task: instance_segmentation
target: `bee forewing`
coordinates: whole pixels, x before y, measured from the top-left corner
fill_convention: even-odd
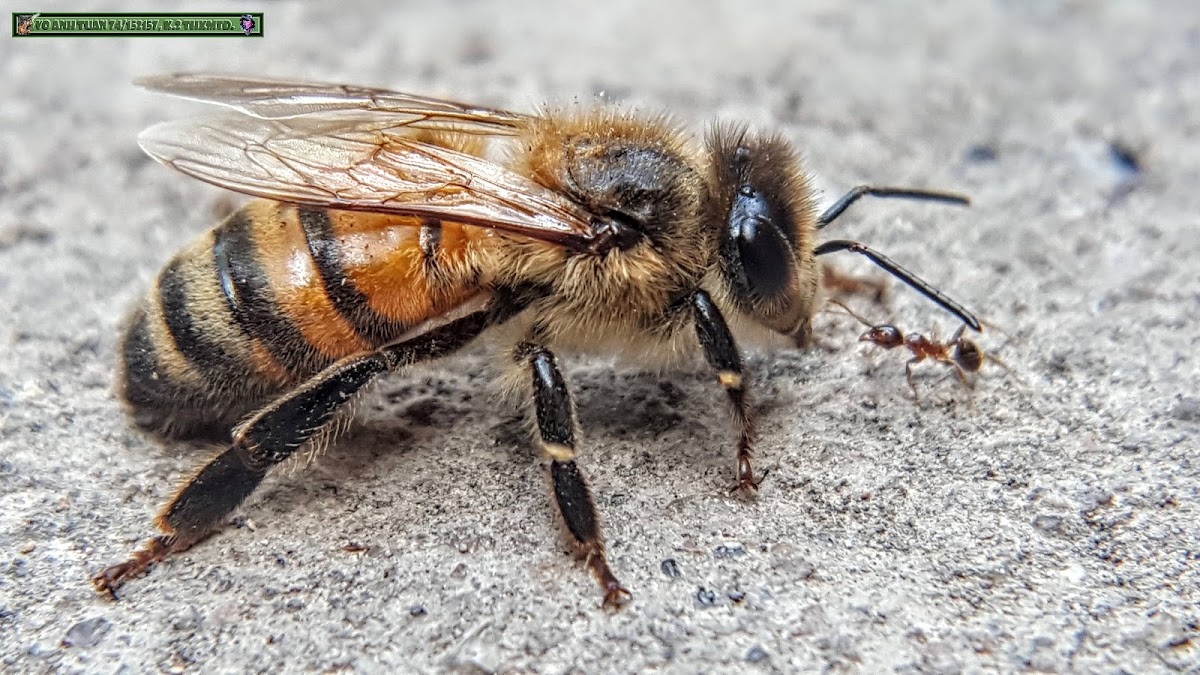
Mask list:
[[[388,119],[392,126],[406,125],[421,128],[451,128],[462,133],[512,135],[521,127],[526,116],[500,110],[382,89],[340,84],[297,82],[196,73],[177,73],[152,76],[137,80],[137,84],[152,91],[198,101],[226,106],[252,116],[267,119],[282,119],[340,111],[368,111]]]
[[[195,178],[246,194],[281,201],[341,209],[433,217],[504,230],[568,246],[585,247],[593,238],[589,214],[575,202],[491,161],[406,137],[406,125],[398,128],[376,115],[350,112],[313,115],[287,119],[265,119],[228,112],[201,119],[167,122],[151,127],[138,136],[140,145],[151,157]]]

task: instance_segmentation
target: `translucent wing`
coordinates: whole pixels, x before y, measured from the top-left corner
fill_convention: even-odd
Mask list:
[[[150,90],[189,99],[226,106],[252,116],[267,119],[283,119],[319,113],[342,111],[367,111],[391,118],[393,126],[408,126],[416,128],[443,128],[450,125],[459,132],[510,135],[521,127],[527,116],[491,108],[473,106],[439,99],[375,88],[329,83],[312,83],[250,78],[198,73],[175,73],[139,79],[136,83]]]
[[[417,140],[405,117],[364,109],[348,109],[270,118],[227,112],[200,119],[161,123],[142,132],[138,142],[150,156],[184,173],[213,184],[250,195],[287,202],[333,208],[430,217],[507,231],[574,248],[588,248],[595,238],[591,214],[571,199],[486,159]],[[433,114],[413,109],[407,114]]]

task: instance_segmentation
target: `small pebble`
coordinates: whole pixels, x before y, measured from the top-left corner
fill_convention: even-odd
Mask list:
[[[713,552],[714,557],[721,559],[726,559],[738,557],[745,555],[746,551],[744,547],[740,544],[731,544],[727,545],[721,545],[716,547]]]
[[[681,573],[677,563],[673,558],[667,558],[662,561],[660,567],[665,576],[672,578],[680,578]]]

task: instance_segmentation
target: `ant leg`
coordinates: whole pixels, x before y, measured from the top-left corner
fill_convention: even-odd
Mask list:
[[[727,394],[738,437],[736,465],[736,481],[731,490],[745,494],[756,490],[762,479],[755,480],[751,459],[753,444],[757,438],[756,426],[746,389],[742,360],[733,337],[723,316],[705,291],[698,291],[690,298],[697,333],[707,361],[717,372],[718,381]]]
[[[583,558],[604,591],[603,606],[619,607],[632,597],[630,592],[621,585],[607,564],[604,545],[595,505],[586,481],[575,462],[575,437],[576,421],[571,397],[564,378],[556,363],[553,353],[543,346],[525,341],[516,347],[514,354],[517,361],[526,363],[530,369],[537,430],[542,452],[549,461],[549,473],[554,501],[574,552]]]
[[[285,460],[320,434],[328,431],[337,413],[365,385],[381,373],[450,354],[470,342],[497,317],[492,311],[484,308],[406,340],[338,361],[260,410],[234,431],[231,445],[194,474],[155,518],[155,525],[164,533],[151,538],[125,562],[105,569],[91,579],[95,590],[113,595],[124,582],[145,572],[149,567],[174,553],[187,549],[209,534],[261,484],[269,469]]]
[[[974,391],[974,384],[973,380],[969,380],[967,376],[967,371],[962,366],[955,362],[950,362],[950,365],[954,368],[956,377],[959,381],[968,391],[967,399],[972,411],[977,413],[978,409],[975,402],[973,393]]]
[[[908,361],[905,366],[906,376],[907,381],[914,395],[914,399],[919,403],[921,400],[914,380],[912,368],[914,364],[918,363],[922,360],[919,358],[915,358]]]
[[[1004,369],[1006,373],[1011,376],[1016,377],[1011,367],[1006,363],[1000,359],[988,353],[985,358],[986,361],[994,363]]]
[[[959,364],[952,362],[950,364],[954,369],[956,377],[963,386],[968,388],[972,388],[970,382],[967,377],[966,372]]]

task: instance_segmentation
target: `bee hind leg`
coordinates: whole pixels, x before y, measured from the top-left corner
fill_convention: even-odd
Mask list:
[[[553,499],[559,513],[566,537],[577,555],[585,560],[604,592],[604,607],[618,607],[633,597],[616,578],[608,565],[595,504],[586,481],[575,461],[575,417],[569,391],[552,353],[543,346],[526,342],[517,346],[514,355],[517,361],[528,365],[532,378],[532,389],[538,438],[543,454],[549,462],[548,469]]]
[[[112,595],[126,580],[141,575],[153,564],[189,547],[208,535],[259,486],[270,468],[281,463],[329,427],[338,412],[364,386],[380,373],[451,354],[472,340],[497,317],[483,309],[404,341],[340,360],[255,413],[234,432],[232,443],[188,480],[156,517],[155,524],[164,533],[151,538],[125,562],[108,568],[93,576],[92,582],[97,591]]]
[[[735,469],[735,482],[729,491],[744,494],[752,494],[761,482],[762,478],[756,480],[752,463],[752,449],[757,437],[756,424],[747,391],[741,355],[725,320],[719,310],[705,291],[697,291],[690,299],[697,334],[707,361],[717,372],[718,381],[727,395],[738,439]]]
[[[188,480],[156,517],[155,524],[164,534],[153,537],[127,561],[104,570],[91,579],[96,590],[113,594],[126,580],[140,575],[155,563],[188,548],[209,534],[258,487],[271,467],[285,460],[330,422],[340,407],[359,389],[379,373],[388,369],[387,359],[377,352],[346,359],[331,366],[300,387],[284,395],[259,411],[234,433],[232,443]]]

